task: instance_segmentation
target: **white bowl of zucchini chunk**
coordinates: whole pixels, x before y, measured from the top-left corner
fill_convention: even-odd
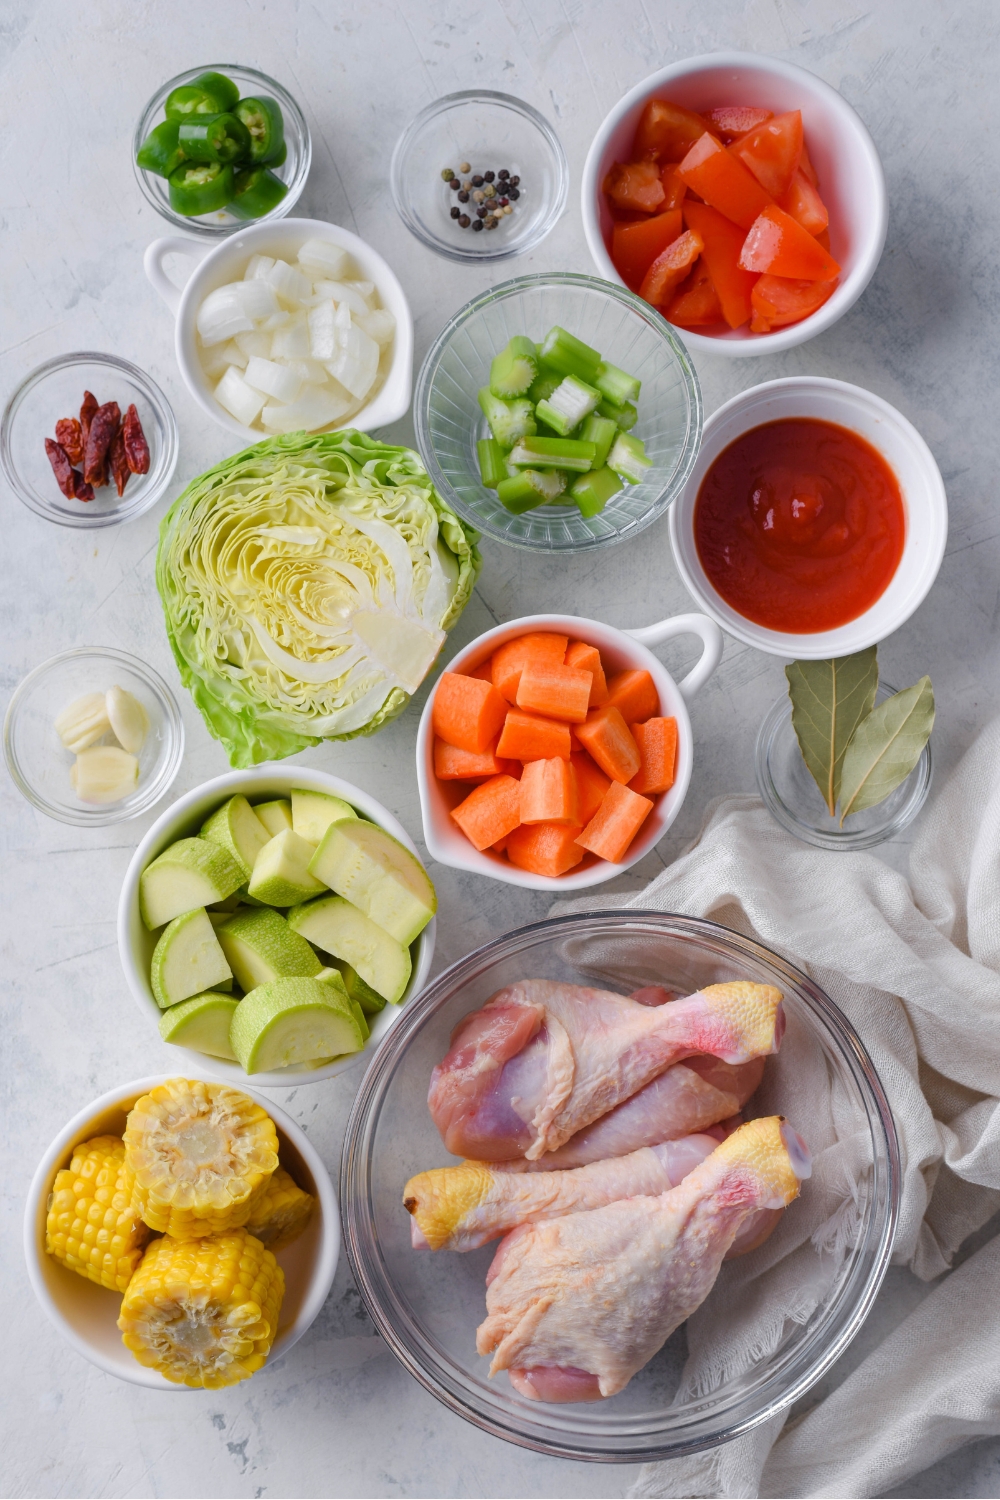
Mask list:
[[[117,931],[121,961],[132,992],[171,1048],[178,1048],[202,1071],[236,1084],[249,1078],[266,1087],[298,1086],[339,1074],[370,1052],[427,980],[434,951],[436,898],[433,886],[403,826],[370,795],[332,775],[300,767],[231,772],[189,792],[160,817],[143,839],[127,870],[120,901]]]

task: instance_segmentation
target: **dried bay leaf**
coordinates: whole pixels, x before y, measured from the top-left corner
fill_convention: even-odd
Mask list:
[[[841,781],[841,827],[847,816],[877,805],[902,783],[914,768],[931,734],[935,715],[934,694],[929,676],[924,675],[914,686],[896,693],[873,710],[858,728],[844,758]]]
[[[847,657],[815,661],[795,661],[785,668],[792,708],[792,723],[804,761],[833,816],[840,793],[843,763],[849,744],[859,725],[873,709],[878,682],[877,648],[871,647]]]

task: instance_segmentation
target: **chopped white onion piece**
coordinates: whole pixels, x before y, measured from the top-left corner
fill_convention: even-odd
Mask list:
[[[310,340],[310,353],[313,358],[324,360],[335,358],[337,351],[336,307],[332,300],[327,300],[310,310],[308,317],[308,325]]]
[[[273,334],[270,352],[271,359],[287,358],[296,359],[308,357],[311,351],[309,326],[305,315],[298,315]]]
[[[273,332],[286,327],[290,324],[296,314],[280,309],[259,322],[260,330],[266,332]]]
[[[265,396],[250,386],[236,368],[231,366],[226,371],[216,388],[214,394],[219,403],[242,424],[249,427],[258,416],[264,403]]]
[[[297,259],[304,272],[312,277],[327,276],[335,278],[341,275],[348,267],[349,257],[345,250],[327,241],[314,238],[306,241],[299,249]]]
[[[302,383],[301,376],[297,374],[288,366],[264,358],[250,357],[244,379],[248,384],[281,402],[293,402],[297,396]]]
[[[234,342],[248,359],[252,356],[266,358],[270,356],[273,334],[252,330],[248,332],[243,332],[235,336]]]
[[[250,280],[262,277],[274,265],[274,259],[268,256],[256,254],[251,257],[244,274],[244,280]]]
[[[235,292],[238,284],[233,283],[219,288],[209,294],[200,305],[196,319],[196,327],[203,343],[207,347],[227,341],[239,332],[252,330],[253,324],[252,318]]]
[[[362,399],[370,389],[377,375],[379,356],[379,346],[359,327],[353,325],[350,329],[338,331],[340,347],[333,359],[326,362],[329,371],[355,398]]]
[[[233,340],[225,343],[216,345],[201,352],[201,365],[207,377],[212,380],[219,379],[230,365],[235,364],[240,368],[245,368],[247,358]]]
[[[303,384],[315,385],[328,383],[329,378],[328,371],[322,362],[307,357],[288,360],[288,369],[298,373]]]
[[[355,279],[347,279],[343,283],[358,293],[364,300],[370,309],[372,305],[372,300],[375,290],[375,285],[371,280]]]
[[[266,272],[264,278],[273,288],[283,303],[297,305],[313,294],[312,282],[300,271],[294,268],[285,261],[278,258]]]
[[[245,314],[254,321],[265,318],[279,310],[274,287],[265,278],[257,278],[250,281],[230,283],[231,288],[237,297]]]
[[[350,408],[350,403],[330,388],[317,386],[306,386],[296,401],[289,404],[268,404],[264,408],[260,418],[264,426],[274,432],[288,432],[300,429],[315,431],[340,419]]]
[[[315,295],[333,299],[337,304],[346,303],[353,314],[363,316],[370,311],[368,304],[364,298],[351,283],[324,279],[315,282]]]
[[[386,347],[391,341],[394,335],[396,324],[393,314],[386,309],[378,308],[363,316],[359,316],[356,321],[359,327],[382,348]]]

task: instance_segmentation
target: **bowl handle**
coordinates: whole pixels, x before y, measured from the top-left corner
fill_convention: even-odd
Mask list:
[[[704,684],[718,665],[723,652],[724,638],[720,627],[707,616],[699,613],[690,613],[676,616],[648,626],[622,632],[648,647],[652,647],[678,635],[689,634],[697,635],[703,643],[703,651],[697,663],[677,687],[685,699],[690,699]]]
[[[143,259],[143,266],[148,279],[172,312],[177,313],[182,292],[166,274],[163,267],[163,261],[168,254],[180,254],[198,260],[203,259],[211,247],[203,246],[193,239],[180,236],[166,236],[153,241],[146,250]]]

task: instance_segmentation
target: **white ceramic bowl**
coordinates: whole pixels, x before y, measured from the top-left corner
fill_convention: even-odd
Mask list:
[[[659,797],[623,861],[616,863],[600,860],[554,878],[519,869],[491,850],[477,851],[449,815],[467,793],[466,783],[440,782],[434,773],[433,691],[425,706],[417,734],[416,761],[425,843],[432,858],[445,865],[483,875],[524,888],[568,893],[612,880],[645,856],[657,843],[675,819],[687,793],[693,766],[693,735],[686,703],[710,677],[722,657],[723,637],[716,625],[702,614],[685,614],[634,630],[622,630],[596,621],[571,615],[541,614],[517,619],[478,636],[448,664],[447,671],[470,672],[506,642],[531,631],[551,631],[598,647],[607,670],[648,669],[657,687],[662,715],[677,719],[678,745],[675,781],[671,789]],[[702,655],[679,685],[648,648],[685,633],[699,636],[703,645]]]
[[[591,254],[603,278],[622,284],[608,251],[612,221],[601,186],[615,160],[626,160],[643,106],[651,97],[662,97],[699,112],[727,103],[770,107],[776,114],[800,108],[810,155],[830,217],[831,252],[842,268],[840,283],[828,301],[807,319],[765,335],[750,334],[748,327],[708,336],[685,328],[678,331],[694,352],[736,357],[775,353],[807,341],[836,323],[855,302],[870,281],[883,250],[888,214],[884,175],[876,148],[860,117],[839,93],[810,72],[791,63],[751,53],[723,52],[691,58],[666,66],[631,89],[608,114],[594,138],[584,168],[582,183],[582,222]]]
[[[70,1120],[45,1152],[29,1187],[24,1220],[24,1249],[30,1283],[47,1317],[76,1351],[105,1372],[137,1385],[160,1391],[186,1392],[195,1388],[172,1383],[156,1371],[141,1366],[122,1342],[117,1323],[122,1295],[99,1286],[58,1263],[45,1251],[45,1226],[48,1199],[56,1171],[69,1164],[75,1145],[101,1134],[123,1134],[127,1113],[136,1100],[177,1073],[151,1076],[119,1086],[95,1100]],[[302,1188],[318,1200],[303,1235],[275,1254],[286,1278],[286,1290],[279,1318],[279,1331],[267,1361],[258,1378],[293,1347],[313,1323],[328,1296],[335,1275],[340,1249],[340,1224],[338,1207],[330,1177],[320,1157],[300,1127],[271,1101],[254,1094],[243,1087],[270,1114],[278,1131],[280,1160]]]
[[[302,788],[341,797],[417,855],[417,850],[402,824],[369,794],[333,775],[304,767],[267,766],[248,771],[232,771],[189,791],[160,816],[145,835],[130,863],[123,883],[118,910],[118,941],[120,958],[131,992],[155,1029],[162,1013],[152,992],[149,975],[156,935],[148,931],[139,914],[139,878],[144,868],[166,847],[178,839],[195,835],[208,815],[231,796],[240,792],[254,802],[288,796],[292,789]],[[369,1020],[371,1035],[362,1051],[319,1067],[297,1066],[247,1076],[238,1062],[213,1057],[172,1044],[162,1044],[176,1063],[176,1071],[193,1067],[199,1075],[219,1079],[241,1089],[248,1085],[272,1088],[292,1087],[319,1082],[344,1072],[362,1060],[367,1063],[382,1037],[398,1019],[407,1000],[419,993],[428,978],[435,945],[436,921],[434,917],[413,944],[413,973],[399,1005],[388,1005]]]
[[[201,303],[212,290],[242,277],[248,259],[256,253],[293,260],[306,239],[317,238],[336,244],[351,253],[362,278],[374,282],[383,306],[394,315],[396,326],[391,361],[384,381],[370,402],[339,426],[369,430],[387,425],[401,418],[409,408],[412,386],[413,322],[409,304],[398,279],[383,258],[363,240],[347,230],[323,221],[287,217],[247,226],[214,245],[177,235],[157,239],[146,250],[143,263],[146,275],[176,317],[175,352],[182,377],[195,400],[213,420],[249,443],[263,441],[271,434],[242,425],[214,399],[213,384],[202,368],[196,341],[196,316]],[[163,261],[172,254],[198,261],[181,291],[166,273]]]
[[[923,601],[934,582],[943,558],[948,529],[947,498],[942,477],[930,449],[912,424],[890,404],[863,388],[824,377],[802,376],[767,382],[741,393],[720,407],[706,422],[700,452],[688,482],[669,513],[670,541],[678,572],[696,604],[734,637],[767,653],[791,659],[825,659],[851,654],[881,641],[905,623]],[[784,633],[755,624],[734,610],[717,592],[700,564],[694,534],[694,513],[699,490],[708,469],[721,452],[745,432],[760,425],[787,418],[814,418],[838,424],[861,435],[881,454],[896,475],[903,497],[906,521],[904,548],[896,573],[879,599],[859,617],[835,629],[808,634]]]

